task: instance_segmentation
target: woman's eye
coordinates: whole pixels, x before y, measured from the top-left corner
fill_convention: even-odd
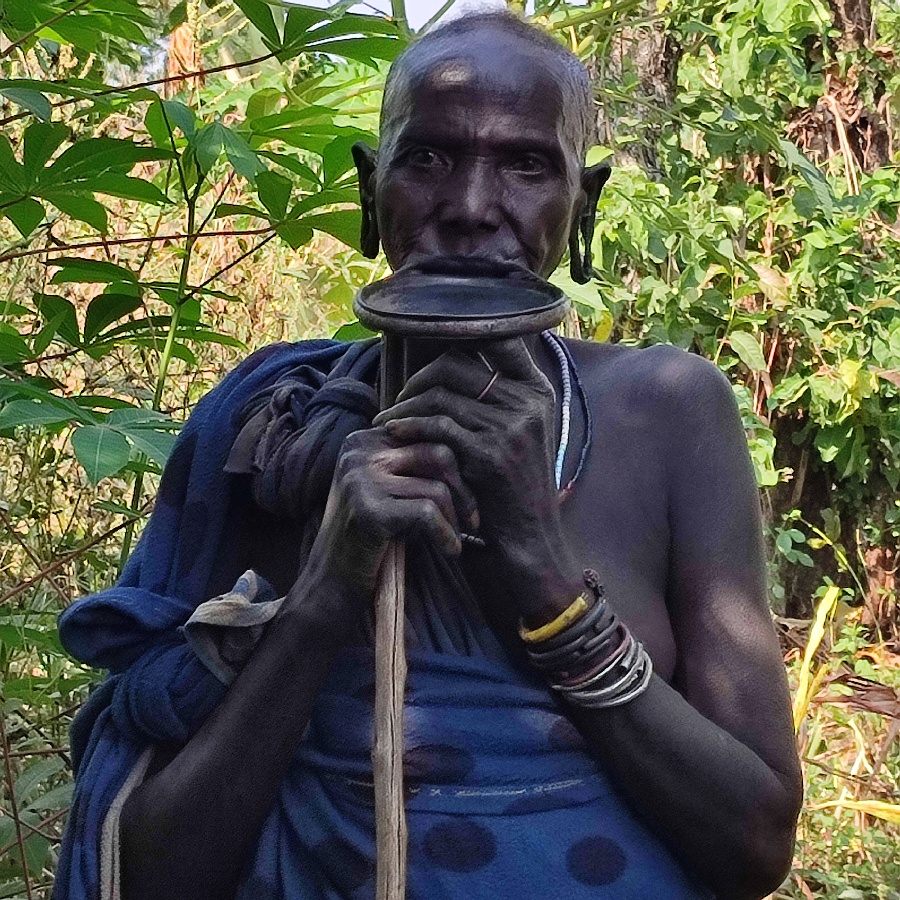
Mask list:
[[[409,164],[421,168],[438,168],[446,165],[446,160],[438,153],[428,148],[420,147],[422,148],[415,148],[408,153],[406,159]]]
[[[546,161],[540,156],[533,154],[526,154],[515,157],[509,161],[508,168],[517,173],[527,175],[537,175],[544,174],[548,168]]]

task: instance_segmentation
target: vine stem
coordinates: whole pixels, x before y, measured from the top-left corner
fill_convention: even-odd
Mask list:
[[[149,511],[151,504],[148,503],[135,517],[122,522],[55,561],[32,577],[17,584],[0,597],[0,605],[2,605],[49,576],[73,560],[79,557],[98,544],[109,538]]]
[[[10,805],[16,833],[16,843],[19,848],[21,858],[24,884],[27,897],[31,900],[33,896],[31,886],[21,820],[19,816],[18,805],[15,795],[15,789],[8,740],[5,725],[5,715],[0,715],[0,737],[4,758],[5,773]]]
[[[178,329],[186,296],[193,249],[199,235],[195,232],[197,206],[205,177],[198,172],[196,183],[192,191],[188,190],[181,157],[177,152],[171,123],[163,105],[162,110],[175,159],[183,194],[187,205],[186,241],[180,270],[176,301],[173,307],[165,342],[160,357],[152,406],[153,411],[160,411],[169,367],[174,351]],[[130,554],[136,521],[132,520],[124,532],[118,567],[121,573]],[[133,511],[139,507],[143,490],[144,472],[142,468],[136,475],[130,506]],[[140,459],[145,460],[142,453]]]
[[[243,61],[237,61],[205,69],[158,78],[132,84],[115,87],[108,87],[98,91],[91,92],[89,96],[79,97],[71,97],[52,103],[51,107],[55,109],[71,105],[92,98],[127,92],[190,79],[203,75],[216,74],[238,68],[257,65],[273,58],[277,55],[277,51],[272,51],[257,57]],[[30,112],[22,112],[0,119],[0,127],[30,116]],[[48,91],[52,93],[53,82],[48,82]]]

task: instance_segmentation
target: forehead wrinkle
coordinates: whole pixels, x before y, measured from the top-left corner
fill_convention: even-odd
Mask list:
[[[523,64],[510,70],[499,69],[484,59],[461,54],[457,46],[452,54],[424,52],[400,72],[383,104],[381,128],[382,151],[389,155],[393,152],[400,131],[404,131],[416,115],[413,111],[424,100],[442,102],[445,98],[449,101],[447,114],[451,116],[461,111],[468,120],[467,107],[473,109],[495,106],[497,117],[508,117],[511,110],[524,117],[519,130],[530,131],[532,103],[537,99],[543,109],[554,105],[556,109],[555,134],[561,146],[574,149],[564,93],[548,68],[536,65],[535,56],[544,61],[549,57],[545,50],[528,47],[519,56]]]

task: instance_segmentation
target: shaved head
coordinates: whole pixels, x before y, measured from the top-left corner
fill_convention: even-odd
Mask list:
[[[594,130],[593,94],[589,75],[579,60],[565,47],[544,31],[525,22],[513,13],[501,11],[466,15],[430,31],[418,39],[393,62],[387,78],[381,113],[381,147],[391,144],[398,121],[403,115],[403,103],[397,101],[405,96],[411,85],[426,77],[439,79],[445,85],[465,89],[475,77],[467,61],[471,56],[466,38],[476,33],[495,32],[499,37],[519,42],[525,55],[534,57],[534,65],[544,69],[553,68],[563,98],[563,129],[565,137],[578,158],[582,161],[592,141]]]

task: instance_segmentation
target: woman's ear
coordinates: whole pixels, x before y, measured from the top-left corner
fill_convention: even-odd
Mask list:
[[[603,187],[611,175],[611,167],[606,161],[582,170],[581,180],[584,202],[580,216],[573,221],[569,238],[570,260],[570,273],[573,281],[580,284],[588,283],[593,275],[592,262],[592,242],[595,229],[597,204]]]
[[[379,254],[380,238],[374,199],[376,178],[377,152],[362,141],[352,145],[351,152],[358,173],[360,198],[362,215],[361,226],[361,249],[364,256],[373,260]]]

